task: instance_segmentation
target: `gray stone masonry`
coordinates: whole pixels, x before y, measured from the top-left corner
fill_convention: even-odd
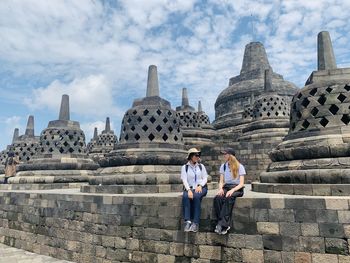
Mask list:
[[[233,226],[228,235],[221,236],[214,233],[215,219],[213,208],[213,197],[216,191],[209,191],[208,196],[203,199],[199,233],[184,233],[182,228],[181,211],[181,193],[120,195],[82,194],[77,189],[63,190],[21,191],[0,191],[0,241],[6,245],[49,256],[53,256],[63,260],[86,263],[93,262],[109,263],[124,262],[280,262],[307,262],[311,263],[330,262],[342,263],[349,262],[350,218],[349,205],[350,197],[317,197],[278,195],[269,195],[251,192],[247,185],[245,198],[238,198],[233,213]]]

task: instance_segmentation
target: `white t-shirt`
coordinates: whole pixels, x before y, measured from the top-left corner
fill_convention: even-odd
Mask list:
[[[237,184],[237,186],[240,182],[240,176],[245,176],[246,174],[246,172],[244,167],[241,163],[239,166],[238,175],[237,179],[233,179],[233,175],[231,173],[230,168],[228,164],[228,161],[220,166],[220,174],[224,175],[224,183],[227,184]],[[224,166],[226,166],[226,169],[224,169]]]
[[[183,182],[185,189],[189,190],[191,186],[193,190],[194,189],[199,185],[204,186],[207,182],[208,175],[205,166],[202,164],[195,163],[197,164],[193,165],[189,162],[187,164],[182,166],[181,173],[181,178]],[[188,169],[186,173],[186,170],[186,165],[188,165]],[[199,166],[200,164],[202,168],[202,171]]]

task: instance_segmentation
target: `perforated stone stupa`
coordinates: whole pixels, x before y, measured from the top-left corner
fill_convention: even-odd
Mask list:
[[[330,38],[328,32],[321,32],[318,36],[318,70],[313,72],[307,81],[305,87],[294,96],[291,107],[291,117],[289,133],[282,142],[271,152],[270,156],[273,162],[265,173],[261,175],[261,184],[254,184],[255,191],[278,192],[284,192],[294,194],[327,195],[350,195],[350,129],[349,125],[350,119],[350,68],[337,68]]]
[[[184,143],[190,147],[199,147],[203,145],[210,144],[212,143],[211,138],[213,134],[213,127],[211,126],[209,118],[203,110],[202,111],[201,102],[199,102],[198,111],[195,110],[195,108],[189,105],[188,93],[186,88],[183,88],[182,93],[182,105],[175,108],[180,120],[180,126],[183,133]]]
[[[259,42],[252,42],[246,45],[240,75],[233,77],[229,80],[229,86],[220,93],[215,103],[215,119],[213,124],[216,129],[225,129],[229,128],[239,130],[239,125],[246,123],[251,121],[250,114],[244,114],[246,107],[250,105],[252,101],[251,98],[261,96],[264,92],[264,74],[265,70],[271,70],[271,82],[274,88],[275,93],[285,98],[289,102],[291,98],[297,91],[297,87],[293,84],[284,80],[282,76],[274,72],[273,71],[269,63],[264,46]]]
[[[115,149],[104,158],[101,158],[99,163],[103,168],[99,175],[89,181],[92,186],[83,187],[81,191],[110,192],[120,193],[129,192],[149,191],[154,192],[176,190],[180,190],[181,182],[179,175],[179,166],[185,162],[186,154],[184,147],[183,137],[180,127],[180,121],[178,115],[171,107],[170,103],[159,96],[159,91],[157,71],[157,67],[153,65],[149,67],[146,97],[134,101],[131,109],[126,112],[122,121],[120,138],[119,143],[115,145]],[[158,187],[162,184],[161,188]]]
[[[108,116],[106,119],[105,129],[104,129],[101,134],[97,135],[97,128],[95,128],[94,135],[94,136],[88,146],[89,155],[93,157],[94,159],[97,158],[104,156],[104,154],[111,152],[114,148],[114,147],[118,140],[117,136],[115,135],[113,130],[111,130],[110,122],[110,118]]]
[[[39,145],[37,153],[32,160],[18,166],[18,172],[16,177],[10,179],[9,183],[63,183],[87,181],[88,175],[92,175],[94,170],[98,169],[98,165],[88,158],[86,151],[85,138],[84,132],[80,128],[79,122],[70,120],[69,101],[68,95],[63,95],[60,110],[59,119],[49,122],[48,127],[41,132]]]

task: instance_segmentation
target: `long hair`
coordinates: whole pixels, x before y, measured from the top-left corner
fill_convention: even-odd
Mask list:
[[[239,162],[236,158],[236,157],[230,154],[228,160],[228,165],[230,168],[230,169],[233,179],[237,179],[239,177],[238,170],[239,172],[239,167],[240,163]]]

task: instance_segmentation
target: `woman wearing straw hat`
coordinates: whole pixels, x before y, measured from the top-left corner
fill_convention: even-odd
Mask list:
[[[233,207],[237,197],[242,197],[244,193],[243,194],[244,182],[244,177],[246,173],[244,166],[235,158],[235,152],[232,148],[228,148],[223,151],[225,163],[221,165],[220,169],[220,173],[219,190],[217,194],[214,199],[214,207],[218,222],[216,227],[215,232],[222,235],[226,234],[230,228]]]
[[[201,152],[195,148],[191,148],[188,152],[187,159],[188,160],[187,164],[183,165],[181,171],[181,178],[183,182],[184,189],[183,194],[183,215],[185,223],[184,232],[197,232],[199,228],[200,217],[201,211],[201,203],[202,199],[207,193],[207,181],[208,175],[206,170],[203,164],[199,163],[200,157]]]

